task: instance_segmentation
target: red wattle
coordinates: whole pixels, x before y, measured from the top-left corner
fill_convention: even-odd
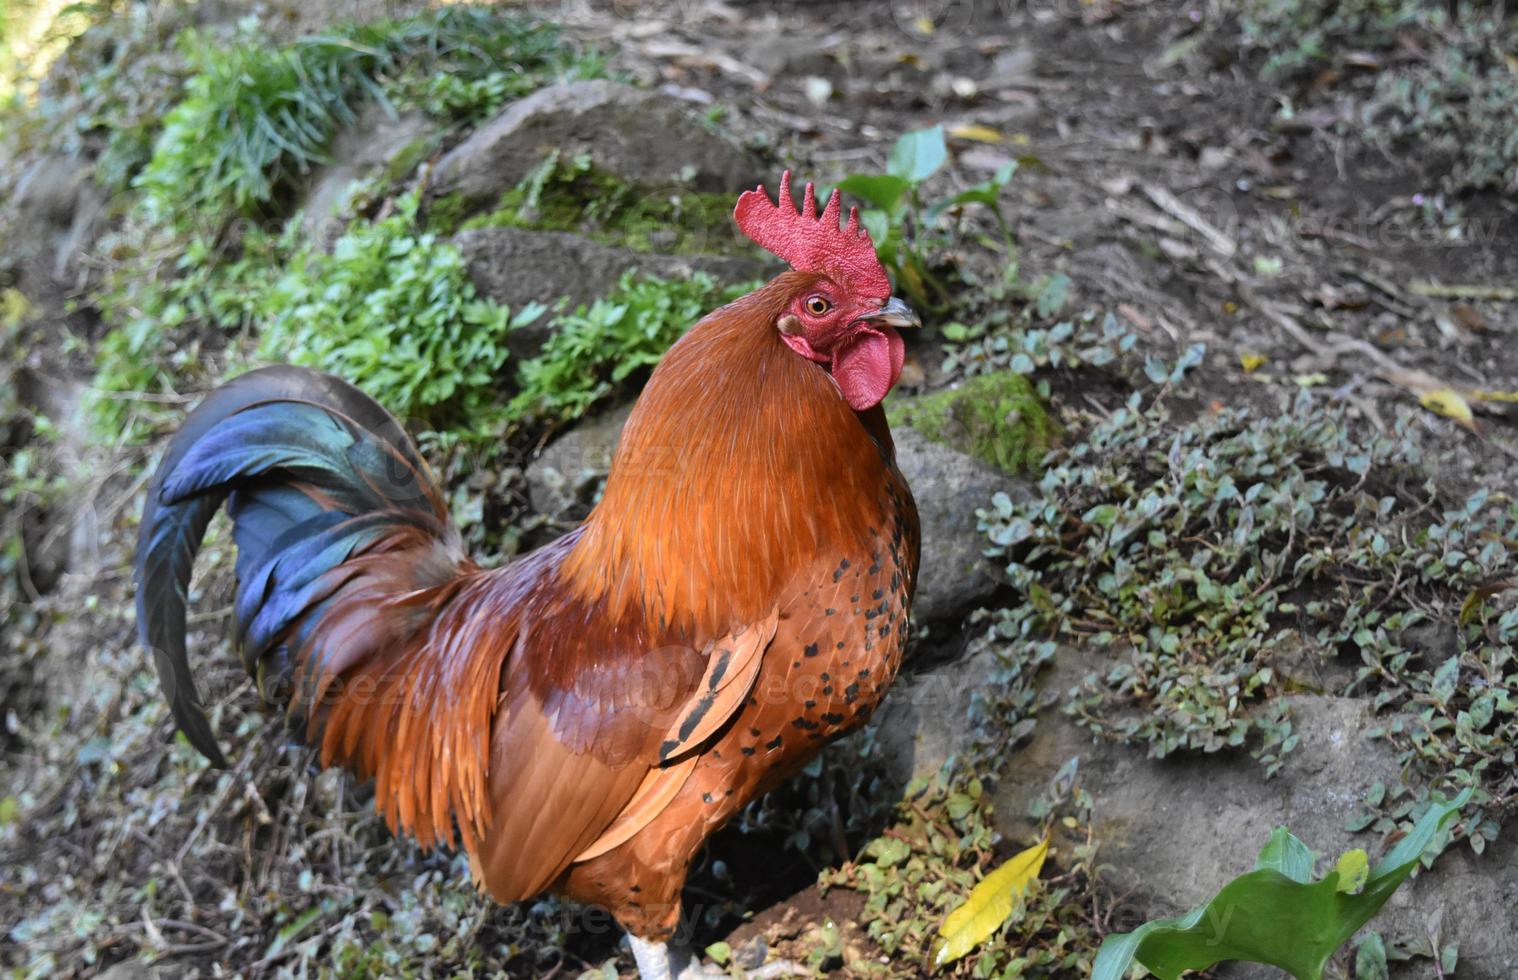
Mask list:
[[[834,351],[831,372],[849,405],[856,411],[864,411],[879,404],[899,379],[904,361],[904,343],[894,329],[885,327],[878,330],[871,328],[862,329]]]

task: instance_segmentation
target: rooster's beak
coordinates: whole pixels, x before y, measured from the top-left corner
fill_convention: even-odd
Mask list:
[[[856,322],[861,321],[898,328],[919,328],[922,324],[919,315],[899,298],[891,297],[877,310],[861,314],[855,318]]]

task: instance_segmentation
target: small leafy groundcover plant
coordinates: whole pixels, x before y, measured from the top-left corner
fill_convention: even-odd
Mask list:
[[[1188,970],[1203,970],[1228,959],[1275,965],[1300,980],[1321,980],[1328,959],[1379,911],[1473,794],[1469,787],[1450,802],[1434,804],[1380,862],[1370,868],[1364,850],[1349,850],[1323,878],[1313,882],[1313,856],[1306,846],[1283,828],[1278,828],[1257,858],[1255,869],[1227,884],[1211,901],[1180,917],[1152,921],[1129,933],[1111,936],[1103,943],[1093,968],[1092,980],[1122,980],[1134,959],[1163,980],[1173,980]]]
[[[967,205],[980,204],[991,210],[1010,256],[1015,248],[1011,232],[999,210],[1000,195],[1017,170],[1016,162],[1008,162],[988,180],[931,203],[924,202],[921,188],[949,159],[943,125],[906,133],[898,139],[889,156],[886,174],[854,174],[839,181],[838,189],[867,203],[860,217],[876,246],[877,254],[903,292],[920,307],[938,309],[948,301],[948,290],[929,268],[924,254],[939,231],[940,218],[951,212],[961,212]],[[909,224],[915,233],[907,234]]]

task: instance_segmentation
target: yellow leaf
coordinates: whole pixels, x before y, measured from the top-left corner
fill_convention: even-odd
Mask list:
[[[1335,869],[1338,873],[1337,890],[1342,893],[1357,894],[1364,888],[1369,876],[1369,865],[1367,853],[1362,849],[1357,848],[1344,853],[1338,861]]]
[[[1246,373],[1252,373],[1270,361],[1268,357],[1258,353],[1248,351],[1239,353],[1239,359],[1241,366]]]
[[[962,124],[950,127],[947,132],[950,137],[991,144],[1002,142],[1006,138],[999,131],[986,126],[975,124]]]
[[[1474,400],[1493,402],[1505,402],[1518,403],[1518,391],[1499,391],[1477,390],[1469,393]]]
[[[1458,423],[1468,427],[1474,427],[1474,419],[1470,406],[1463,396],[1451,389],[1441,388],[1426,391],[1419,395],[1420,404],[1438,414],[1452,419]]]
[[[1049,847],[1049,841],[1046,836],[1040,843],[1010,858],[976,885],[965,902],[949,914],[940,928],[933,960],[934,967],[941,967],[961,958],[1000,929],[1020,907],[1040,872]]]
[[[17,289],[9,288],[0,291],[0,327],[8,329],[21,322],[29,313],[30,305],[24,294]]]
[[[919,33],[926,36],[932,36],[936,31],[936,27],[932,19],[926,16],[919,16],[913,20],[913,28]]]

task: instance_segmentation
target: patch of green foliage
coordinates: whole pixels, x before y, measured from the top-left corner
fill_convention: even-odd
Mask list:
[[[991,546],[1023,599],[1018,605],[985,615],[993,634],[1008,642],[1007,659],[1017,662],[1050,642],[1078,642],[1110,651],[1111,666],[1073,691],[1066,709],[1097,735],[1146,745],[1155,757],[1181,750],[1213,752],[1247,745],[1273,774],[1297,740],[1279,694],[1312,684],[1282,675],[1275,658],[1304,632],[1326,656],[1353,650],[1363,662],[1350,690],[1374,692],[1374,708],[1394,713],[1380,731],[1431,779],[1458,786],[1480,782],[1496,800],[1508,797],[1514,774],[1512,743],[1518,698],[1509,695],[1518,612],[1486,611],[1477,600],[1513,567],[1512,528],[1518,525],[1518,507],[1479,492],[1435,521],[1439,497],[1405,417],[1387,435],[1361,435],[1338,404],[1323,404],[1304,390],[1281,415],[1259,417],[1231,408],[1182,423],[1167,408],[1168,393],[1181,381],[1186,359],[1174,369],[1149,363],[1160,393],[1147,401],[1141,392],[1050,457],[1035,500],[1021,504],[1001,495],[980,515]],[[1421,658],[1408,633],[1416,624],[1454,622],[1467,602],[1457,653],[1432,663]],[[1497,828],[1479,814],[1466,824],[1478,851]]]
[[[1269,53],[1263,68],[1267,76],[1306,67],[1339,67],[1348,53],[1376,52],[1388,60],[1376,74],[1356,120],[1338,124],[1341,132],[1384,144],[1414,147],[1422,158],[1438,161],[1439,178],[1448,191],[1489,188],[1500,191],[1518,187],[1518,80],[1512,68],[1518,55],[1518,29],[1494,5],[1462,4],[1460,18],[1451,23],[1443,4],[1406,0],[1258,0],[1245,6],[1240,20],[1246,42]]]
[[[547,314],[541,305],[513,312],[476,294],[459,250],[419,224],[415,192],[396,199],[389,215],[355,221],[329,252],[295,244],[292,231],[279,238],[251,231],[237,259],[218,262],[195,237],[182,274],[145,290],[132,283],[109,310],[141,301],[151,313],[121,317],[125,324],[106,335],[97,356],[94,415],[101,428],[135,442],[178,411],[171,378],[209,384],[217,370],[194,331],[180,344],[180,325],[192,321],[218,326],[221,333],[258,329],[255,360],[293,362],[340,374],[401,417],[440,428],[449,440],[480,443],[496,438],[509,425],[531,421],[560,422],[575,418],[655,362],[682,332],[712,309],[752,289],[753,283],[719,286],[707,275],[668,280],[628,272],[610,295],[554,318],[549,338],[536,357],[508,365],[507,333]]]
[[[1269,53],[1262,71],[1271,76],[1336,59],[1345,42],[1366,47],[1385,47],[1394,42],[1398,31],[1424,23],[1443,22],[1445,16],[1440,4],[1412,0],[1251,0],[1238,7],[1239,25],[1246,44]]]
[[[1359,528],[1347,545],[1349,576],[1365,585],[1345,588],[1346,616],[1336,622],[1332,605],[1304,606],[1319,624],[1318,642],[1359,650],[1360,662],[1355,686],[1373,694],[1372,707],[1388,716],[1368,734],[1394,745],[1407,769],[1434,783],[1455,787],[1477,783],[1489,791],[1476,797],[1481,807],[1463,825],[1472,848],[1479,853],[1498,836],[1500,816],[1510,809],[1518,776],[1518,601],[1518,583],[1511,574],[1518,563],[1518,502],[1480,489],[1464,500],[1440,510],[1431,493],[1424,506],[1439,517],[1419,524],[1407,519]],[[1366,813],[1351,820],[1351,828],[1385,830],[1395,826],[1427,799],[1427,787],[1403,787],[1380,793],[1372,789]],[[1448,629],[1448,647],[1430,646],[1421,631]]]
[[[1255,422],[1246,413],[1226,412],[1186,425],[1173,425],[1161,398],[1146,406],[1137,392],[1125,406],[1093,425],[1081,441],[1052,458],[1039,485],[1040,498],[1022,505],[1001,494],[981,517],[995,555],[1005,558],[1008,578],[1024,597],[1024,603],[996,614],[993,629],[1010,640],[1076,639],[1114,651],[1114,664],[1105,675],[1089,677],[1073,706],[1082,724],[1106,737],[1146,743],[1155,757],[1181,749],[1208,751],[1241,746],[1256,728],[1277,734],[1255,751],[1269,755],[1272,772],[1293,742],[1283,720],[1251,711],[1276,684],[1269,655],[1282,638],[1276,617],[1296,610],[1287,597],[1320,571],[1315,556],[1331,552],[1321,535],[1338,529],[1334,508],[1355,500],[1349,488],[1372,467],[1401,459],[1402,447],[1389,440],[1362,451],[1352,444],[1341,414],[1321,412],[1305,395],[1291,414]]]
[[[304,248],[288,260],[286,271],[258,300],[267,315],[257,353],[264,360],[286,360],[338,374],[370,394],[398,416],[467,432],[468,437],[488,438],[501,420],[497,392],[508,355],[506,336],[511,328],[532,322],[546,311],[533,305],[513,315],[505,307],[477,296],[458,249],[418,229],[416,193],[396,199],[394,212],[378,220],[355,222],[328,253]]]
[[[224,366],[225,337],[250,330],[268,313],[263,300],[284,256],[295,249],[293,241],[251,230],[236,247],[219,246],[207,236],[193,235],[182,245],[148,237],[147,244],[129,245],[130,229],[107,247],[120,250],[119,264],[95,298],[106,322],[115,325],[101,340],[95,351],[96,371],[86,403],[96,431],[111,443],[137,443],[184,412],[179,390],[210,387]]]
[[[943,328],[947,343],[942,368],[945,373],[971,376],[1008,371],[1021,375],[1035,376],[1055,369],[1116,368],[1134,352],[1138,336],[1109,313],[1099,317],[1095,311],[1087,311],[1074,318],[1045,327],[1032,325],[1028,318],[1001,307],[972,326],[953,321]],[[1042,312],[1046,314],[1063,306],[1065,286],[1053,278],[1046,286],[1061,295],[1049,299]],[[1047,378],[1039,377],[1035,387],[1040,397],[1047,397]]]
[[[1368,135],[1376,139],[1416,148],[1418,153],[1448,162],[1441,182],[1448,190],[1485,189],[1508,192],[1518,187],[1518,75],[1512,67],[1518,62],[1518,32],[1491,11],[1473,12],[1470,21],[1463,21],[1454,35],[1433,41],[1427,60],[1407,65],[1378,79],[1375,94],[1365,114]]]
[[[895,399],[888,407],[888,417],[892,425],[905,425],[916,429],[928,438],[954,447],[1012,474],[1036,467],[1059,436],[1058,426],[1045,408],[1032,382],[1013,371],[973,376],[955,388],[912,398]]]
[[[1059,850],[1025,902],[986,943],[942,971],[932,967],[933,942],[946,916],[966,901],[976,884],[1000,863],[1007,850],[995,828],[991,794],[978,778],[967,777],[951,762],[940,772],[908,786],[891,825],[842,868],[824,872],[818,881],[823,888],[849,888],[866,896],[862,919],[867,934],[885,955],[884,962],[871,958],[843,964],[849,976],[891,978],[936,975],[972,977],[1061,977],[1077,975],[1094,955],[1100,939],[1093,925],[1098,890],[1097,845],[1090,831],[1092,798],[1078,787],[1065,787],[1058,803],[1047,802],[1045,813],[1052,818],[1057,810],[1069,811],[1059,823]]]
[[[1000,210],[1000,196],[1016,171],[1016,162],[1006,164],[989,180],[931,202],[925,200],[923,187],[947,161],[947,147],[942,125],[905,134],[893,145],[884,174],[853,174],[838,182],[838,189],[867,203],[859,219],[869,232],[881,262],[892,275],[898,290],[922,309],[937,310],[947,307],[949,289],[930,266],[930,252],[948,244],[950,237],[942,219],[948,214],[961,215],[966,207],[975,203],[990,210],[1012,266],[1016,267],[1014,238]]]
[[[349,26],[273,49],[251,37],[231,46],[206,43],[194,34],[184,41],[198,72],[186,82],[186,97],[166,116],[151,159],[137,180],[147,214],[155,223],[183,228],[214,223],[234,212],[256,217],[278,207],[278,200],[301,175],[322,161],[326,146],[338,128],[355,123],[364,104],[414,105],[459,121],[471,121],[495,111],[507,98],[527,92],[558,76],[599,72],[599,62],[574,58],[552,27],[479,8],[455,6],[407,19]]]
[[[620,246],[634,251],[680,254],[724,253],[743,247],[732,231],[732,202],[731,195],[701,192],[675,184],[660,188],[635,188],[595,167],[586,153],[565,160],[555,149],[516,187],[506,192],[494,210],[465,219],[461,202],[445,197],[429,205],[429,224],[445,232],[453,228],[506,227],[573,232],[599,242]]]
[[[1185,972],[1203,970],[1225,960],[1272,964],[1300,980],[1322,980],[1329,958],[1379,911],[1415,867],[1437,855],[1449,838],[1446,829],[1472,795],[1469,789],[1450,802],[1431,805],[1403,838],[1372,868],[1363,849],[1350,850],[1320,879],[1314,880],[1314,857],[1303,842],[1279,827],[1257,857],[1255,870],[1228,883],[1213,899],[1184,916],[1148,922],[1133,932],[1106,938],[1091,974],[1093,980],[1122,980],[1134,959],[1162,980],[1177,980]]]
[[[681,334],[710,311],[754,289],[754,282],[719,286],[710,276],[698,272],[688,279],[665,280],[628,271],[613,294],[555,318],[553,332],[538,355],[521,363],[517,373],[519,392],[510,404],[511,415],[561,421],[579,416],[641,369],[652,367]]]
[[[477,8],[453,7],[408,19],[344,27],[275,49],[255,39],[249,22],[239,43],[224,48],[203,34],[185,38],[180,46],[199,66],[187,96],[171,113],[148,166],[134,183],[139,205],[101,245],[110,261],[99,306],[111,329],[97,349],[97,373],[91,400],[98,427],[115,439],[137,441],[182,410],[177,390],[209,387],[231,359],[222,346],[247,348],[247,334],[269,327],[261,346],[266,355],[298,355],[368,385],[398,413],[446,425],[467,416],[477,436],[492,420],[480,411],[507,352],[501,338],[511,321],[504,311],[475,297],[456,251],[414,229],[414,200],[402,198],[399,212],[375,221],[360,218],[331,258],[297,242],[294,222],[281,233],[258,223],[225,224],[234,211],[257,214],[282,207],[298,173],[321,159],[327,141],[367,101],[424,108],[467,122],[559,74],[598,70],[595,60],[574,57],[552,27]],[[420,84],[442,75],[455,84],[486,84],[467,105]],[[294,307],[311,323],[291,320]]]
[[[381,219],[357,219],[328,253],[294,244],[293,231],[279,237],[250,232],[237,259],[219,261],[204,252],[205,240],[194,237],[180,276],[149,284],[126,282],[106,306],[124,324],[107,334],[98,350],[91,409],[98,429],[125,442],[139,441],[183,411],[174,385],[210,386],[222,366],[241,356],[206,351],[206,337],[257,330],[256,360],[291,361],[339,374],[357,385],[401,417],[438,427],[446,441],[488,442],[516,423],[562,423],[580,415],[657,362],[669,345],[706,313],[754,288],[752,283],[720,285],[701,272],[688,279],[663,279],[628,271],[610,295],[553,318],[549,338],[538,355],[510,366],[507,333],[547,314],[541,305],[513,312],[476,294],[458,249],[420,226],[414,192],[396,199],[394,211]],[[191,322],[218,327],[212,334],[181,328]]]

